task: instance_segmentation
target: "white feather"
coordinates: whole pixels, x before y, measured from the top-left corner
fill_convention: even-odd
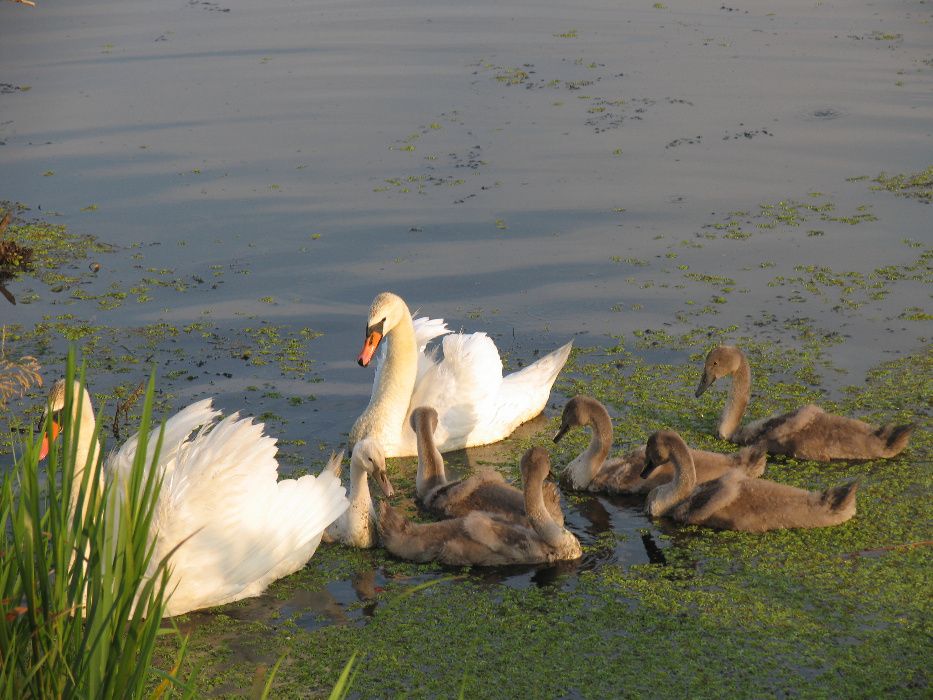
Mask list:
[[[405,346],[409,346],[407,334],[412,333],[416,355],[410,359],[399,356],[395,367],[387,366],[386,343],[381,344],[370,404],[351,432],[351,442],[371,435],[379,440],[388,457],[417,455],[416,437],[407,419],[413,409],[423,406],[433,407],[439,413],[435,440],[441,452],[492,443],[505,438],[521,424],[539,414],[544,408],[557,375],[569,356],[571,343],[566,344],[518,372],[503,377],[503,365],[494,342],[486,333],[451,333],[443,320],[420,317],[412,321],[412,327],[397,323],[386,333],[405,334]],[[416,362],[415,383],[409,395],[397,390],[392,382],[382,383],[382,372],[403,375],[410,371],[410,362]],[[385,293],[376,299],[386,305],[379,310],[392,309],[407,315],[407,307],[399,297]],[[439,347],[428,347],[429,341],[444,335]]]
[[[151,573],[162,558],[176,550],[170,557],[171,573],[167,616],[221,604],[260,594],[271,582],[301,568],[314,553],[326,528],[345,511],[349,504],[339,478],[329,469],[318,475],[278,481],[277,447],[274,439],[264,434],[264,426],[235,414],[215,423],[221,412],[212,409],[209,399],[188,406],[167,421],[157,466],[164,480],[150,532],[155,544]],[[127,477],[139,442],[136,435],[108,458],[107,473],[118,481]],[[150,433],[150,457],[160,431]]]

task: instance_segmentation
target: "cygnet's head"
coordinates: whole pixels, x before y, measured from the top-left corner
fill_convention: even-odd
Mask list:
[[[374,438],[367,438],[356,443],[353,449],[351,459],[351,465],[358,465],[370,476],[372,476],[386,497],[394,496],[394,490],[388,479],[384,451],[379,441]]]
[[[520,466],[522,476],[523,484],[536,481],[544,481],[550,472],[551,465],[548,452],[543,447],[532,447],[524,453],[521,459]]]
[[[679,442],[686,450],[686,446],[679,434],[673,431],[657,431],[648,438],[645,451],[645,466],[640,475],[642,479],[647,478],[657,467],[670,461],[672,451]]]
[[[410,416],[410,424],[413,431],[419,435],[425,434],[433,436],[438,423],[438,416],[437,412],[433,407],[423,406],[413,410]]]
[[[554,443],[559,442],[564,435],[573,428],[589,424],[595,415],[602,413],[608,414],[604,406],[593,398],[583,395],[578,395],[570,400],[563,409],[560,428],[553,438]]]
[[[701,396],[712,383],[722,377],[733,374],[739,368],[741,360],[741,352],[736,346],[721,345],[710,351],[706,358],[702,377],[695,393],[697,397]]]

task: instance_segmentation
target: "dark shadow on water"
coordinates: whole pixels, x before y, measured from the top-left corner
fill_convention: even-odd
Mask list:
[[[643,532],[641,536],[642,542],[649,560],[653,564],[667,565],[667,561],[662,549],[649,532]]]
[[[129,63],[174,60],[190,62],[194,60],[208,58],[242,58],[256,56],[263,57],[310,54],[314,53],[319,54],[324,50],[311,47],[290,47],[286,48],[264,47],[259,49],[243,49],[194,51],[167,53],[157,53],[145,55],[127,55],[121,56],[120,61]],[[108,55],[97,58],[77,60],[58,63],[58,65],[76,66],[81,65],[98,65],[112,63],[113,59]],[[57,63],[49,63],[50,67]]]

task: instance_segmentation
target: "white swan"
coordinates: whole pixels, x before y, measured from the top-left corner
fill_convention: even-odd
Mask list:
[[[389,498],[394,494],[394,490],[387,476],[385,458],[381,447],[375,439],[363,439],[355,445],[351,457],[350,507],[327,528],[323,540],[328,542],[337,541],[347,546],[359,548],[373,548],[377,543],[376,516],[371,495],[368,476],[372,475],[385,496]],[[330,460],[325,469],[340,477],[340,460]]]
[[[370,403],[350,431],[350,446],[366,437],[375,437],[382,445],[387,457],[413,456],[417,454],[417,440],[408,420],[411,410],[420,406],[432,406],[437,411],[439,420],[435,434],[436,445],[441,452],[492,443],[505,438],[518,426],[539,414],[545,406],[553,383],[569,355],[572,343],[568,343],[521,370],[503,377],[501,359],[493,341],[484,333],[451,333],[441,319],[414,319],[404,301],[395,294],[383,292],[373,300],[367,323],[366,340],[358,360],[360,366],[367,366],[383,340]],[[437,358],[436,349],[426,350],[426,343],[439,336],[445,336],[441,344],[443,358]]]
[[[183,542],[171,556],[166,615],[172,616],[261,594],[272,581],[299,570],[315,552],[325,528],[350,506],[345,493],[331,466],[320,475],[277,481],[276,440],[263,434],[264,426],[234,414],[218,421],[221,415],[206,398],[187,407],[167,420],[157,466],[164,479],[149,533],[155,544],[149,574],[153,574],[158,562]],[[75,381],[72,419],[81,407],[77,435],[77,464],[83,469],[89,457],[96,458],[101,448],[95,436],[95,420],[90,395]],[[120,481],[129,477],[139,438],[135,435],[106,459],[101,478]],[[53,435],[58,433],[57,415],[65,406],[65,383],[62,379],[52,387],[48,406],[53,415]],[[159,428],[151,431],[146,464],[151,464]],[[49,446],[45,437],[39,456],[44,458]],[[80,495],[76,489],[70,495],[73,509]]]

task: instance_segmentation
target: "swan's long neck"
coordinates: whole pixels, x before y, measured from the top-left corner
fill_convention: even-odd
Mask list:
[[[401,319],[388,333],[384,341],[387,345],[385,364],[380,368],[378,382],[374,387],[370,402],[355,424],[350,436],[352,444],[368,436],[379,438],[388,454],[397,442],[404,429],[417,374],[418,352],[410,311],[405,306]]]
[[[604,463],[610,451],[612,442],[612,424],[608,414],[600,412],[594,412],[591,416],[589,423],[591,430],[591,437],[588,447],[569,464],[568,468],[574,488],[585,489],[593,479]]]
[[[362,466],[358,463],[351,464],[351,472],[350,499],[351,509],[355,512],[358,510],[367,514],[372,504],[372,499],[369,484],[368,474]]]
[[[540,538],[550,546],[557,549],[564,549],[569,547],[577,541],[572,534],[555,521],[545,505],[543,491],[543,479],[534,477],[528,480],[525,485],[524,492],[526,514],[530,523]]]
[[[430,432],[419,427],[417,434],[418,465],[416,479],[416,493],[423,498],[434,489],[447,483],[445,468],[442,456],[438,450]]]
[[[354,460],[350,460],[350,506],[340,518],[344,521],[340,528],[343,532],[339,537],[344,543],[356,547],[372,547],[375,541],[376,533],[375,515],[372,496],[369,492],[369,476],[363,466]]]
[[[751,377],[749,364],[743,354],[739,354],[740,360],[738,369],[734,372],[727,400],[720,419],[719,432],[720,437],[728,440],[737,431],[750,398]]]
[[[100,446],[95,434],[96,422],[94,411],[89,394],[85,389],[81,391],[81,413],[76,436],[76,456],[73,487],[70,496],[72,511],[76,508],[80,494],[80,487],[85,468],[90,463],[90,468],[94,470],[100,451]],[[101,470],[99,488],[102,492],[104,475]],[[84,505],[85,512],[90,503],[86,498]],[[77,403],[73,412],[77,414]],[[87,489],[91,489],[89,483]]]
[[[670,455],[675,474],[673,480],[656,488],[649,494],[648,505],[648,511],[652,516],[661,516],[677,503],[688,496],[693,490],[696,484],[696,473],[693,458],[683,442],[672,445]]]

